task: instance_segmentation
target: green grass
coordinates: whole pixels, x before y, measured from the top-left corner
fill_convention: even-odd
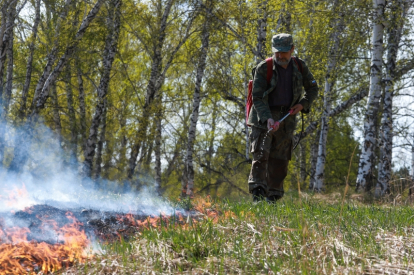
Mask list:
[[[237,201],[215,201],[211,207],[221,214],[217,222],[207,218],[192,223],[184,228],[176,223],[161,227],[144,229],[133,240],[102,244],[103,254],[96,256],[85,264],[75,266],[63,273],[72,274],[137,274],[155,272],[155,274],[312,274],[349,274],[374,273],[388,270],[393,274],[400,270],[409,270],[414,273],[414,209],[410,206],[366,205],[346,200],[341,216],[341,202],[328,202],[312,198],[298,199],[297,193],[290,193],[274,206],[264,202],[255,204],[248,199]],[[225,211],[233,212],[233,217],[225,218]]]

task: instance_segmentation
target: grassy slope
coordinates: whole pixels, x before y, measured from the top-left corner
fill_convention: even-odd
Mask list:
[[[203,209],[210,208],[217,209],[221,214],[218,221],[208,218],[183,226],[173,226],[144,229],[135,240],[107,245],[103,245],[104,255],[98,256],[84,264],[73,267],[63,274],[144,274],[150,274],[152,270],[156,274],[297,274],[385,274],[394,274],[398,271],[407,271],[399,274],[413,274],[414,270],[414,209],[409,206],[368,206],[352,202],[345,202],[342,213],[340,202],[326,202],[312,198],[299,199],[293,194],[289,194],[276,205],[261,203],[254,204],[249,200],[242,200],[237,202],[219,201],[212,204],[206,203]]]

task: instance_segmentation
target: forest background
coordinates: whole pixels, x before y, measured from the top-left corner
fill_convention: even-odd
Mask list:
[[[414,170],[414,132],[412,124],[414,51],[413,46],[413,1],[404,0],[384,1],[336,0],[332,1],[260,0],[255,1],[215,0],[106,0],[86,1],[66,0],[1,0],[0,51],[0,163],[7,171],[18,173],[27,168],[35,175],[49,172],[42,168],[42,160],[31,158],[27,151],[47,147],[41,136],[50,128],[65,154],[64,164],[79,169],[80,177],[93,178],[100,189],[133,190],[155,184],[162,195],[171,196],[190,194],[209,194],[214,197],[236,197],[247,194],[247,181],[251,160],[249,153],[248,128],[245,124],[245,105],[248,80],[252,78],[251,68],[272,54],[270,44],[272,35],[282,32],[292,33],[296,47],[295,54],[307,63],[320,87],[320,95],[303,121],[304,133],[290,163],[285,189],[306,189],[324,191],[342,189],[347,182],[357,190],[380,196],[407,192],[414,179],[409,173]]]

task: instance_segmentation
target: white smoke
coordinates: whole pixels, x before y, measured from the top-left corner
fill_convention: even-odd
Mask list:
[[[5,155],[5,167],[0,169],[0,212],[17,211],[38,204],[46,204],[59,208],[79,208],[123,212],[137,212],[148,215],[173,214],[174,210],[170,203],[156,194],[155,181],[151,180],[138,191],[126,193],[117,192],[117,188],[124,183],[113,182],[102,180],[97,187],[93,180],[81,178],[79,171],[80,163],[69,159],[69,153],[64,150],[53,132],[45,126],[38,126],[35,131],[34,142],[29,146],[25,144],[13,144],[16,136],[21,131],[11,127],[7,127]],[[29,158],[22,168],[22,172],[15,174],[7,170],[7,164],[13,156],[13,146],[28,146]]]

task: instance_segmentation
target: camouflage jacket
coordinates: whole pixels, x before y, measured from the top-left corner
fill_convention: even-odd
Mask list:
[[[262,61],[256,68],[253,84],[252,99],[253,97],[253,105],[248,118],[248,125],[260,128],[267,129],[267,122],[268,118],[279,119],[273,116],[268,104],[268,94],[274,91],[278,80],[278,76],[273,56],[273,74],[269,86],[266,79],[267,73],[267,66],[266,61]],[[299,59],[297,60],[302,63],[303,75],[299,70],[296,63],[292,60],[293,64],[293,72],[292,76],[293,86],[293,98],[290,108],[296,104],[301,104],[303,108],[302,112],[307,113],[309,112],[311,104],[316,98],[318,94],[318,86],[311,72],[303,60]]]

